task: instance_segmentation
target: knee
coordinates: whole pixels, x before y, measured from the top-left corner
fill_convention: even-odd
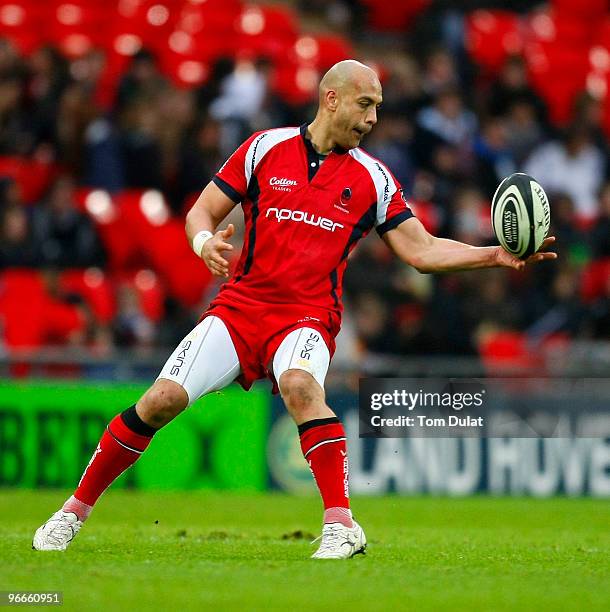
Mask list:
[[[285,371],[280,377],[278,382],[282,397],[290,413],[294,416],[302,416],[311,411],[317,411],[320,407],[325,405],[324,394],[323,390],[313,376],[305,371],[293,369]]]
[[[169,422],[188,406],[188,396],[183,387],[172,381],[161,379],[154,383],[152,387],[146,392],[137,404],[136,408],[141,419],[153,427],[161,427]]]

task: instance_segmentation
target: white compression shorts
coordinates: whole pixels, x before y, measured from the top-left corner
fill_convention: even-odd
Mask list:
[[[166,379],[177,383],[183,387],[188,394],[189,405],[210,392],[219,390],[227,386],[237,378],[241,372],[239,360],[228,330],[220,317],[208,316],[201,322],[180,342],[163,367],[157,379]],[[282,373],[289,369],[299,369],[309,372],[319,384],[323,388],[330,361],[330,353],[320,333],[311,328],[303,327],[291,331],[282,341],[273,358],[273,374],[278,382]]]

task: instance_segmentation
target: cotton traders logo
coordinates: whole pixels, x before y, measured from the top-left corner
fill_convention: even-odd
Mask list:
[[[269,179],[269,184],[274,190],[279,191],[292,192],[292,187],[296,187],[298,183],[294,180],[286,178],[279,178],[274,176]]]

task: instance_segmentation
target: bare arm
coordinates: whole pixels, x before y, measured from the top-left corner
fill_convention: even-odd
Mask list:
[[[204,189],[199,197],[186,216],[186,233],[191,245],[194,237],[199,231],[206,230],[214,233],[217,227],[236,205],[231,199],[227,196],[211,181]]]
[[[411,218],[384,234],[383,239],[399,258],[423,273],[444,272],[503,266],[520,270],[528,263],[557,258],[556,253],[546,252],[537,252],[524,261],[517,258],[507,252],[499,246],[477,247],[453,240],[435,237],[428,232],[417,218]],[[542,249],[554,242],[555,237],[549,237],[543,242]]]
[[[214,275],[228,277],[229,266],[227,261],[222,255],[223,251],[232,250],[233,246],[227,242],[234,232],[234,228],[231,223],[226,230],[216,232],[217,227],[237,204],[224,194],[216,184],[210,182],[205,188],[187,215],[185,229],[189,242],[193,247],[193,240],[198,233],[204,231],[210,232],[215,235],[204,243],[200,256]]]

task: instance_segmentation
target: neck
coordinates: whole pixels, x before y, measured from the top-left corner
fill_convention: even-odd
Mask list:
[[[323,155],[330,153],[336,144],[330,133],[329,127],[321,116],[317,115],[313,122],[308,127],[307,134],[315,150],[319,153]]]

